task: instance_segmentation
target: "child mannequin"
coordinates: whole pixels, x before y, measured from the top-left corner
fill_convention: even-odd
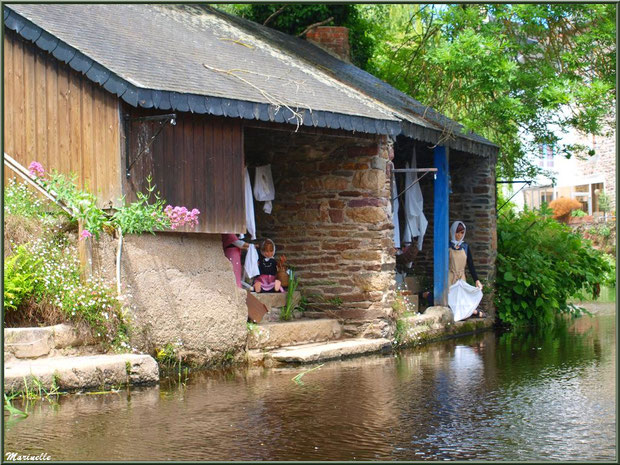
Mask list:
[[[273,241],[269,239],[265,239],[261,245],[259,253],[259,261],[258,265],[260,274],[255,278],[254,285],[254,289],[256,293],[272,291],[279,292],[284,292],[280,281],[276,279],[277,269],[277,263],[274,258],[275,252],[275,245]]]

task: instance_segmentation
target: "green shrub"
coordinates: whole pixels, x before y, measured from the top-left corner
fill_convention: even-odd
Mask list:
[[[17,250],[15,254],[5,260],[4,265],[4,309],[7,311],[15,311],[31,295],[34,290],[36,282],[36,278],[32,271],[38,264],[22,245]]]
[[[20,302],[31,296],[36,303],[48,303],[59,309],[68,321],[85,322],[91,327],[96,337],[111,346],[128,348],[127,325],[114,291],[100,278],[90,278],[84,281],[80,279],[79,263],[75,246],[69,243],[65,236],[52,236],[46,235],[25,245],[18,247],[17,253],[7,259],[5,265],[9,272],[5,271],[5,307],[7,299],[11,300],[11,295],[7,294],[14,271],[28,277],[29,287],[24,287]]]
[[[582,310],[567,302],[571,296],[579,296],[583,289],[592,290],[599,284],[609,284],[612,268],[602,253],[592,248],[590,243],[572,231],[570,227],[559,223],[546,215],[530,211],[525,211],[520,214],[509,212],[498,219],[498,246],[496,292],[496,304],[500,321],[510,325],[534,324],[543,325],[552,324],[555,314],[564,313],[578,314]]]
[[[597,227],[596,231],[594,232],[598,235],[605,238],[609,237],[611,234],[611,230],[608,226],[604,225]]]
[[[9,202],[5,204],[5,220],[17,217],[26,217],[29,224],[36,225],[33,229],[34,235],[29,234],[25,243],[12,243],[10,249],[13,253],[4,260],[4,308],[11,313],[6,315],[11,322],[35,324],[54,324],[59,321],[86,322],[97,338],[111,347],[128,350],[128,326],[115,293],[103,280],[95,278],[84,281],[80,280],[80,268],[76,246],[55,222],[45,220],[63,212],[46,199],[38,200],[23,183],[11,182],[7,186]],[[69,188],[60,182],[54,185],[60,190]]]
[[[163,212],[164,200],[160,199],[158,195],[155,195],[155,203],[151,204],[148,203],[154,188],[149,182],[149,190],[147,195],[140,192],[137,193],[138,200],[115,212],[111,222],[121,229],[124,234],[139,234],[147,232],[154,234],[155,230],[163,230],[170,226],[170,221]]]
[[[71,215],[46,199],[41,199],[24,183],[10,182],[5,191],[5,214],[11,218],[18,217],[29,218],[28,222],[42,224],[28,233],[26,244],[5,263],[4,281],[4,308],[14,311],[29,298],[37,306],[54,309],[58,317],[73,321],[83,321],[89,324],[96,336],[112,346],[128,348],[128,327],[120,305],[113,291],[100,279],[81,280],[77,248],[53,221],[43,221],[47,216],[64,217],[68,216],[73,224],[77,220],[83,223],[79,241],[93,236],[98,237],[103,228],[119,229],[126,234],[137,234],[186,226],[195,227],[198,223],[199,210],[168,206],[164,208],[165,203],[147,176],[147,194],[137,193],[138,200],[128,205],[121,199],[122,206],[111,214],[97,207],[95,196],[86,190],[78,188],[76,175],[66,176],[55,171],[48,174],[40,163],[32,162],[30,166],[31,174],[36,177],[39,185],[56,196],[59,201],[70,210]],[[35,321],[45,324],[50,318],[35,312],[15,314],[14,320],[30,320],[35,313],[40,317]]]
[[[608,195],[607,195],[604,191],[599,194],[599,200],[598,198],[599,206],[600,210],[604,212],[609,212],[611,209],[611,204],[612,198]]]
[[[88,191],[77,188],[77,177],[74,173],[68,178],[64,175],[55,171],[51,171],[48,178],[40,178],[39,181],[47,190],[56,194],[57,198],[69,208],[73,213],[73,218],[82,221],[84,229],[88,230],[98,238],[103,226],[108,223],[108,217],[104,211],[96,207],[96,197]]]
[[[571,211],[571,216],[574,217],[583,217],[587,216],[586,212],[580,209],[579,209]]]

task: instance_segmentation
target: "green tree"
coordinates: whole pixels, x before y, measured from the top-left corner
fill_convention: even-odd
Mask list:
[[[343,26],[349,29],[352,62],[359,67],[365,68],[374,53],[374,49],[376,42],[374,35],[380,30],[380,25],[373,22],[374,17],[362,15],[358,5],[346,4],[236,4],[223,5],[214,4],[214,7],[270,27],[293,36],[297,36],[304,32],[309,26],[332,19],[321,25],[332,26]]]
[[[368,67],[386,81],[424,103],[462,123],[467,128],[487,137],[501,147],[498,170],[501,177],[534,176],[539,170],[527,162],[525,155],[537,151],[541,143],[555,145],[559,153],[569,156],[580,151],[578,146],[560,145],[558,132],[572,128],[588,133],[601,134],[612,128],[615,104],[615,5],[543,4],[489,4],[461,5],[405,5],[411,20],[403,26],[402,13],[389,5],[380,6],[388,11],[388,16],[396,14],[396,21],[387,21],[386,40],[379,45]],[[375,9],[365,9],[368,18],[377,14]]]
[[[538,153],[540,143],[555,146],[554,152],[568,157],[586,153],[583,146],[560,144],[561,132],[573,129],[598,135],[612,131],[615,124],[615,4],[576,4],[477,4],[439,5],[261,4],[215,5],[216,7],[293,35],[298,35],[310,25],[332,18],[328,24],[349,27],[353,62],[425,104],[463,124],[466,129],[477,132],[501,147],[497,173],[503,177],[534,177],[541,169],[529,163],[526,155]]]

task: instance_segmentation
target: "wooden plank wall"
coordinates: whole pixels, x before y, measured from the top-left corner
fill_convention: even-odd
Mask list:
[[[242,123],[237,119],[216,117],[183,113],[177,113],[176,125],[166,123],[158,136],[152,139],[161,127],[161,121],[141,121],[134,118],[157,115],[155,111],[131,109],[132,122],[128,125],[130,138],[129,157],[130,163],[136,160],[131,169],[129,179],[123,175],[128,200],[135,200],[137,191],[146,192],[146,176],[151,175],[156,188],[168,204],[200,209],[199,226],[192,231],[206,233],[245,232],[244,171],[244,159]],[[151,140],[152,144],[145,150]]]
[[[119,116],[119,100],[46,52],[40,50],[32,43],[25,41],[9,30],[5,30],[4,45],[4,151],[27,167],[33,159],[42,163],[46,170],[55,169],[65,174],[76,173],[81,187],[85,187],[97,195],[100,206],[117,205],[121,194],[121,174]],[[10,170],[5,169],[5,181],[12,176]]]

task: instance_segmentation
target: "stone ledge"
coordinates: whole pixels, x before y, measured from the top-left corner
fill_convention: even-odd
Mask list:
[[[270,356],[274,361],[282,363],[308,363],[345,357],[364,354],[386,350],[391,350],[392,344],[388,339],[372,339],[356,338],[336,341],[327,343],[316,343],[284,348],[271,352]]]
[[[60,324],[52,326],[44,327],[22,328],[4,328],[4,349],[5,359],[9,356],[13,356],[20,359],[29,358],[35,358],[50,355],[54,349],[62,349],[75,346],[94,344],[95,341],[87,330],[80,330],[68,324]]]
[[[398,341],[397,346],[402,347],[413,346],[436,341],[454,336],[470,334],[486,330],[492,328],[494,324],[494,317],[478,318],[470,318],[462,321],[454,322],[452,313],[448,307],[429,307],[425,313],[401,319],[404,324],[404,329]]]
[[[315,319],[309,320],[262,324],[258,326],[248,334],[248,349],[262,349],[303,344],[313,342],[326,341],[340,338],[342,334],[342,330],[340,325],[337,320],[331,319]]]
[[[69,391],[98,388],[104,389],[115,385],[136,384],[149,384],[159,382],[159,370],[156,361],[148,355],[142,354],[117,354],[107,355],[99,355],[72,357],[57,357],[34,360],[20,360],[4,364],[4,386],[5,392],[12,392],[24,390],[25,380],[31,388],[35,377],[45,389],[51,389],[54,383],[61,390]]]

